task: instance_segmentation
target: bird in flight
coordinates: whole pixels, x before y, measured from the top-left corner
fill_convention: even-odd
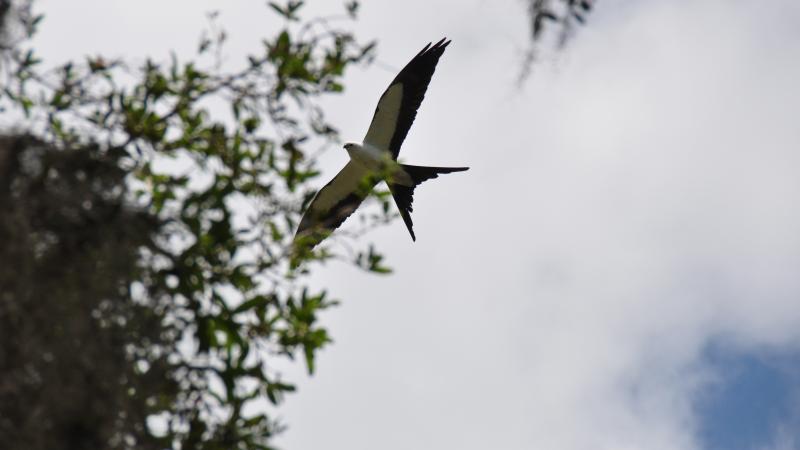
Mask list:
[[[386,182],[412,239],[416,240],[411,217],[414,188],[421,183],[442,174],[468,170],[468,167],[430,167],[401,164],[397,160],[401,146],[415,118],[439,60],[450,42],[445,38],[433,45],[429,43],[400,71],[379,99],[373,118],[362,144],[348,143],[343,145],[351,159],[340,172],[318,192],[303,215],[294,239],[295,243],[300,242],[309,249],[321,242],[338,227],[355,211],[379,181]]]

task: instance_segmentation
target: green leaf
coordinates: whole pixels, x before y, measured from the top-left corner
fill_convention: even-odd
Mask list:
[[[349,16],[354,20],[357,16],[358,10],[360,5],[358,1],[356,0],[352,0],[345,3],[345,7],[347,11]]]
[[[274,301],[274,297],[270,296],[259,295],[249,300],[245,301],[233,310],[233,314],[237,314],[255,309],[261,307],[271,305]]]
[[[300,0],[289,0],[286,4],[286,6],[281,6],[274,2],[268,2],[268,5],[276,12],[288,20],[297,21],[300,19],[296,14],[299,9],[304,5],[304,1]]]

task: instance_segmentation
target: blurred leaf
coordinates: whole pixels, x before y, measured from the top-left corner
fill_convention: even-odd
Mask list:
[[[346,3],[345,6],[349,16],[353,19],[356,19],[360,4],[357,0],[353,0]]]

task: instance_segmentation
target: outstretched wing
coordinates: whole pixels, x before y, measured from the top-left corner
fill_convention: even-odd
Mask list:
[[[395,160],[398,156],[401,146],[412,124],[423,99],[437,64],[446,47],[450,42],[444,38],[432,46],[428,44],[401,70],[380,98],[364,142],[377,148],[390,151]]]
[[[295,244],[299,243],[309,250],[318,244],[328,236],[337,228],[354,212],[363,201],[377,182],[366,168],[351,161],[328,183],[317,193],[302,217],[294,239]]]

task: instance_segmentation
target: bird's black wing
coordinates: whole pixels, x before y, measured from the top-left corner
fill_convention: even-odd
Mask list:
[[[363,201],[377,182],[370,172],[362,166],[356,164],[351,161],[328,183],[318,192],[304,213],[294,238],[295,245],[299,244],[310,250],[328,236],[346,220],[358,207]]]
[[[428,44],[401,70],[380,98],[364,142],[377,148],[389,150],[395,160],[398,156],[401,146],[412,124],[423,99],[439,59],[450,42],[444,38],[432,46]]]

